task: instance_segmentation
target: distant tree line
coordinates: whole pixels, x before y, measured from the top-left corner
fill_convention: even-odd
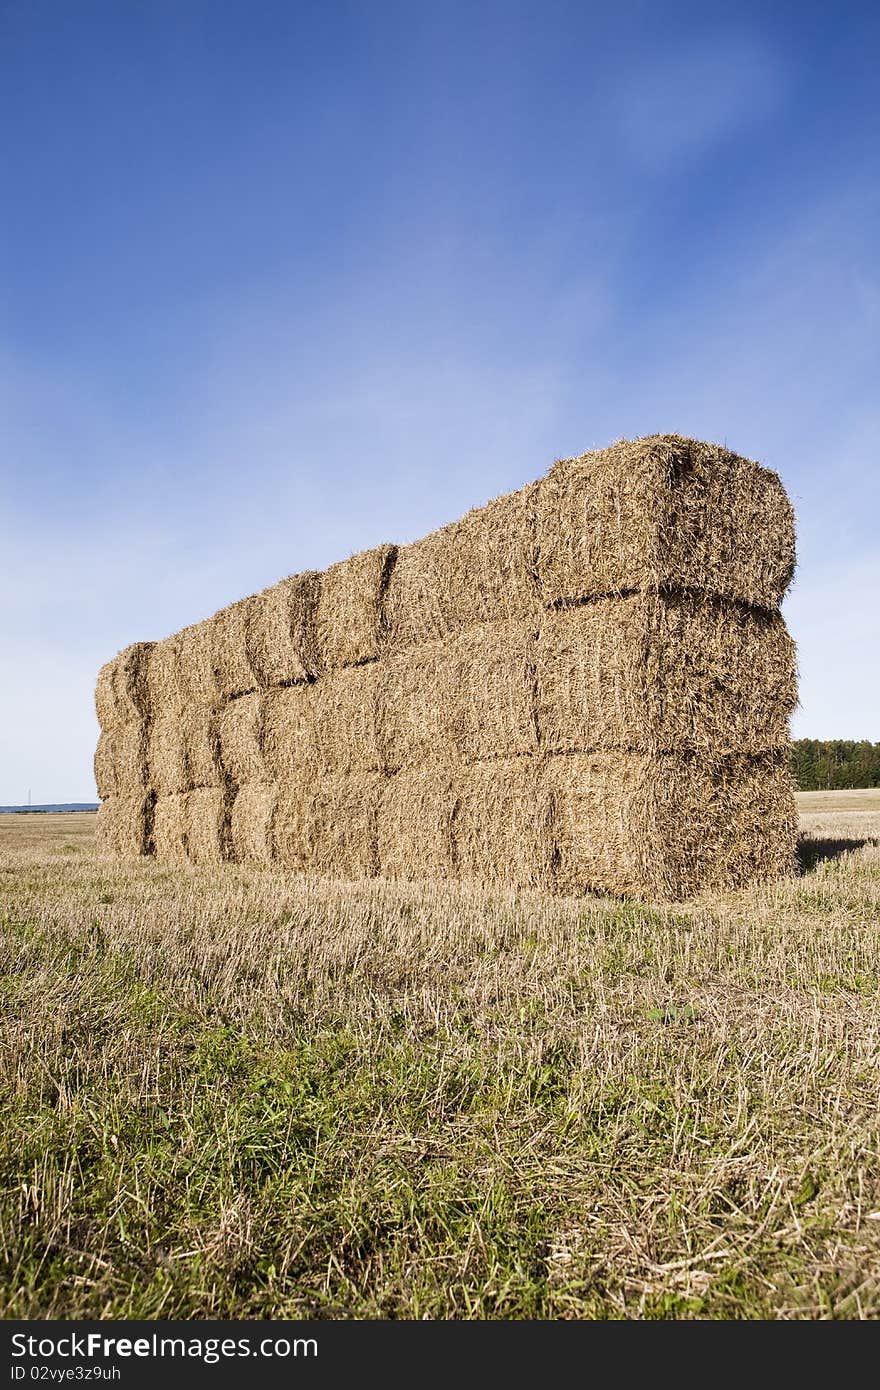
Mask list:
[[[798,787],[802,790],[868,788],[880,786],[880,744],[867,741],[799,739],[793,742],[793,770]]]

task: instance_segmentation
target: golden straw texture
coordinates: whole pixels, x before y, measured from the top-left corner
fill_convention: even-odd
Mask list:
[[[359,664],[379,657],[384,629],[384,603],[385,591],[397,554],[397,547],[385,544],[361,553],[331,567],[323,573],[316,614],[316,637],[321,669],[331,669]]]
[[[796,654],[778,607],[794,572],[794,517],[777,475],[720,447],[667,434],[558,461],[546,476],[407,546],[380,545],[318,573],[298,573],[158,643],[136,643],[100,670],[95,695],[101,730],[94,766],[102,805],[98,838],[106,854],[154,853],[160,861],[212,864],[231,859],[338,877],[451,878],[666,899],[791,872],[794,829],[787,722],[797,702]]]
[[[776,608],[795,572],[794,512],[776,474],[722,448],[669,435],[630,442],[623,441],[609,449],[558,462],[540,485],[538,507],[538,570],[541,598],[545,604],[646,589],[702,589],[756,606]]]

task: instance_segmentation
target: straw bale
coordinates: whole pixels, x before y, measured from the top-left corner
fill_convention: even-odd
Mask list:
[[[532,623],[510,620],[471,627],[451,642],[442,668],[437,696],[441,706],[445,745],[457,759],[467,762],[502,756],[506,757],[537,752],[537,730],[535,718],[535,664],[537,632]],[[431,698],[426,689],[424,699]]]
[[[167,711],[180,709],[186,701],[183,688],[178,645],[178,637],[174,635],[154,644],[147,657],[146,678],[150,709],[154,718],[160,717]]]
[[[373,877],[378,871],[377,823],[379,803],[384,779],[377,773],[367,773],[316,777],[303,772],[280,788],[274,823],[276,854],[281,863],[292,869],[345,878]]]
[[[538,608],[536,529],[537,484],[531,484],[515,493],[499,498],[413,544],[400,548],[389,579],[385,607],[386,616],[385,649],[395,651],[447,636],[476,623],[531,616]]]
[[[152,821],[153,798],[150,794],[141,791],[133,794],[116,795],[104,800],[98,809],[95,833],[96,850],[100,854],[122,859],[139,857],[149,852]]]
[[[786,749],[754,756],[739,753],[715,760],[698,755],[652,755],[616,752],[554,757],[546,763],[545,780],[553,795],[557,888],[573,893],[595,890],[621,896],[677,900],[707,889],[729,890],[755,879],[783,876],[792,872],[797,825],[796,805]]]
[[[315,742],[312,713],[311,684],[268,690],[263,699],[262,753],[270,779],[282,786],[307,769],[316,770]]]
[[[307,701],[310,713],[315,766],[322,772],[338,774],[376,772],[382,767],[377,732],[377,700],[380,675],[379,664],[374,662],[355,667],[331,672],[309,687]]]
[[[537,752],[534,687],[537,632],[531,623],[507,620],[473,626],[453,637],[430,643],[387,659],[381,665],[378,693],[378,733],[383,762],[389,772],[439,758],[453,762]]]
[[[182,863],[188,860],[187,848],[186,793],[179,793],[156,798],[153,819],[153,838],[154,850],[157,861],[161,863]]]
[[[191,788],[181,714],[172,709],[167,712],[163,712],[153,721],[149,732],[148,755],[149,779],[157,794],[162,797],[185,792]]]
[[[224,774],[236,783],[259,782],[266,779],[266,767],[262,749],[263,729],[263,703],[267,697],[258,692],[229,701],[217,715],[220,760]]]
[[[331,669],[359,664],[379,657],[384,624],[384,594],[397,553],[397,546],[385,544],[356,555],[329,568],[323,573],[316,615],[316,635],[322,668]]]
[[[794,513],[776,474],[721,447],[669,435],[619,443],[607,449],[558,462],[539,484],[537,515],[539,588],[546,604],[646,589],[702,589],[758,606],[775,608],[792,580],[795,558]]]
[[[761,751],[788,744],[788,719],[797,703],[795,649],[781,615],[699,595],[637,593],[618,599],[606,599],[548,613],[543,620],[537,650],[537,716],[543,748],[550,752],[586,752],[598,749],[740,751]]]
[[[227,805],[224,790],[218,787],[197,789],[186,793],[157,797],[153,819],[153,841],[158,862],[175,863],[218,864],[229,857]]]
[[[142,796],[148,781],[146,761],[146,726],[144,721],[138,720],[112,726],[100,733],[94,759],[94,772],[99,797],[104,800],[110,797],[138,794]]]
[[[204,789],[219,786],[223,781],[223,773],[221,765],[217,721],[218,717],[214,711],[203,706],[192,705],[183,709],[178,716],[183,734],[188,785],[189,789]]]
[[[191,704],[178,711],[163,712],[152,724],[149,735],[148,758],[150,781],[161,796],[221,785],[224,779],[220,758],[218,723],[218,715],[205,705]]]
[[[458,877],[526,886],[546,886],[551,882],[553,865],[552,796],[544,778],[542,759],[525,756],[520,758],[500,759],[457,769],[452,777],[456,809],[453,823],[454,855]]]
[[[274,783],[254,782],[244,784],[238,789],[232,806],[230,832],[232,852],[235,861],[243,863],[271,863],[274,857],[274,819],[278,796],[278,788]]]
[[[185,705],[192,702],[211,707],[218,706],[222,698],[214,663],[214,637],[216,618],[211,618],[182,630],[177,636],[177,653],[179,665],[182,698]]]
[[[222,698],[228,700],[253,692],[258,684],[249,656],[249,628],[251,618],[256,606],[256,597],[250,597],[232,604],[215,615],[211,631],[213,662],[218,687]]]
[[[429,763],[424,766],[405,769],[387,780],[382,793],[378,816],[378,856],[380,873],[389,878],[402,879],[422,878],[447,880],[456,877],[453,843],[453,822],[455,807],[451,769],[441,764]]]
[[[440,682],[447,660],[447,642],[431,641],[415,649],[387,658],[380,663],[377,690],[377,736],[382,765],[387,772],[394,773],[405,767],[418,768],[431,760],[445,755],[446,734],[443,703],[439,697]]]
[[[377,693],[380,676],[379,662],[331,672],[310,685],[270,691],[265,696],[263,735],[263,749],[266,765],[272,778],[280,783],[308,768],[315,773],[352,773],[378,771],[381,765],[377,732]]]
[[[100,669],[96,682],[95,707],[100,726],[104,730],[139,719],[147,718],[149,711],[149,701],[145,675],[148,656],[154,644],[149,642],[131,644]]]
[[[218,864],[230,858],[230,847],[228,841],[228,814],[225,790],[216,786],[194,790],[186,795],[185,804],[186,849],[189,860],[196,864]]]
[[[253,600],[247,627],[248,659],[258,686],[267,688],[312,680],[319,673],[320,663],[317,641],[316,614],[322,576],[316,572],[306,572],[288,578],[256,595]]]

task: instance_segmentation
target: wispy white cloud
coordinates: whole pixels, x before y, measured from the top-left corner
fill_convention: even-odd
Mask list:
[[[787,62],[758,31],[721,27],[683,41],[680,34],[666,46],[653,47],[649,53],[641,53],[635,64],[614,75],[615,100],[621,144],[633,161],[647,171],[664,172],[675,163],[698,157],[729,136],[758,123],[775,113],[785,100],[792,81]]]

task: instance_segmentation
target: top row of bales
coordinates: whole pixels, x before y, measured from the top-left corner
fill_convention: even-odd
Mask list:
[[[557,462],[544,479],[466,514],[459,520],[408,546],[381,545],[319,573],[308,572],[290,577],[161,642],[134,644],[100,671],[96,693],[97,714],[103,728],[148,717],[151,711],[181,709],[194,701],[214,707],[252,691],[313,681],[323,674],[452,635],[478,623],[528,618],[546,609],[635,592],[696,591],[764,610],[775,610],[793,577],[795,557],[794,514],[777,475],[720,447],[671,436],[658,436]]]

